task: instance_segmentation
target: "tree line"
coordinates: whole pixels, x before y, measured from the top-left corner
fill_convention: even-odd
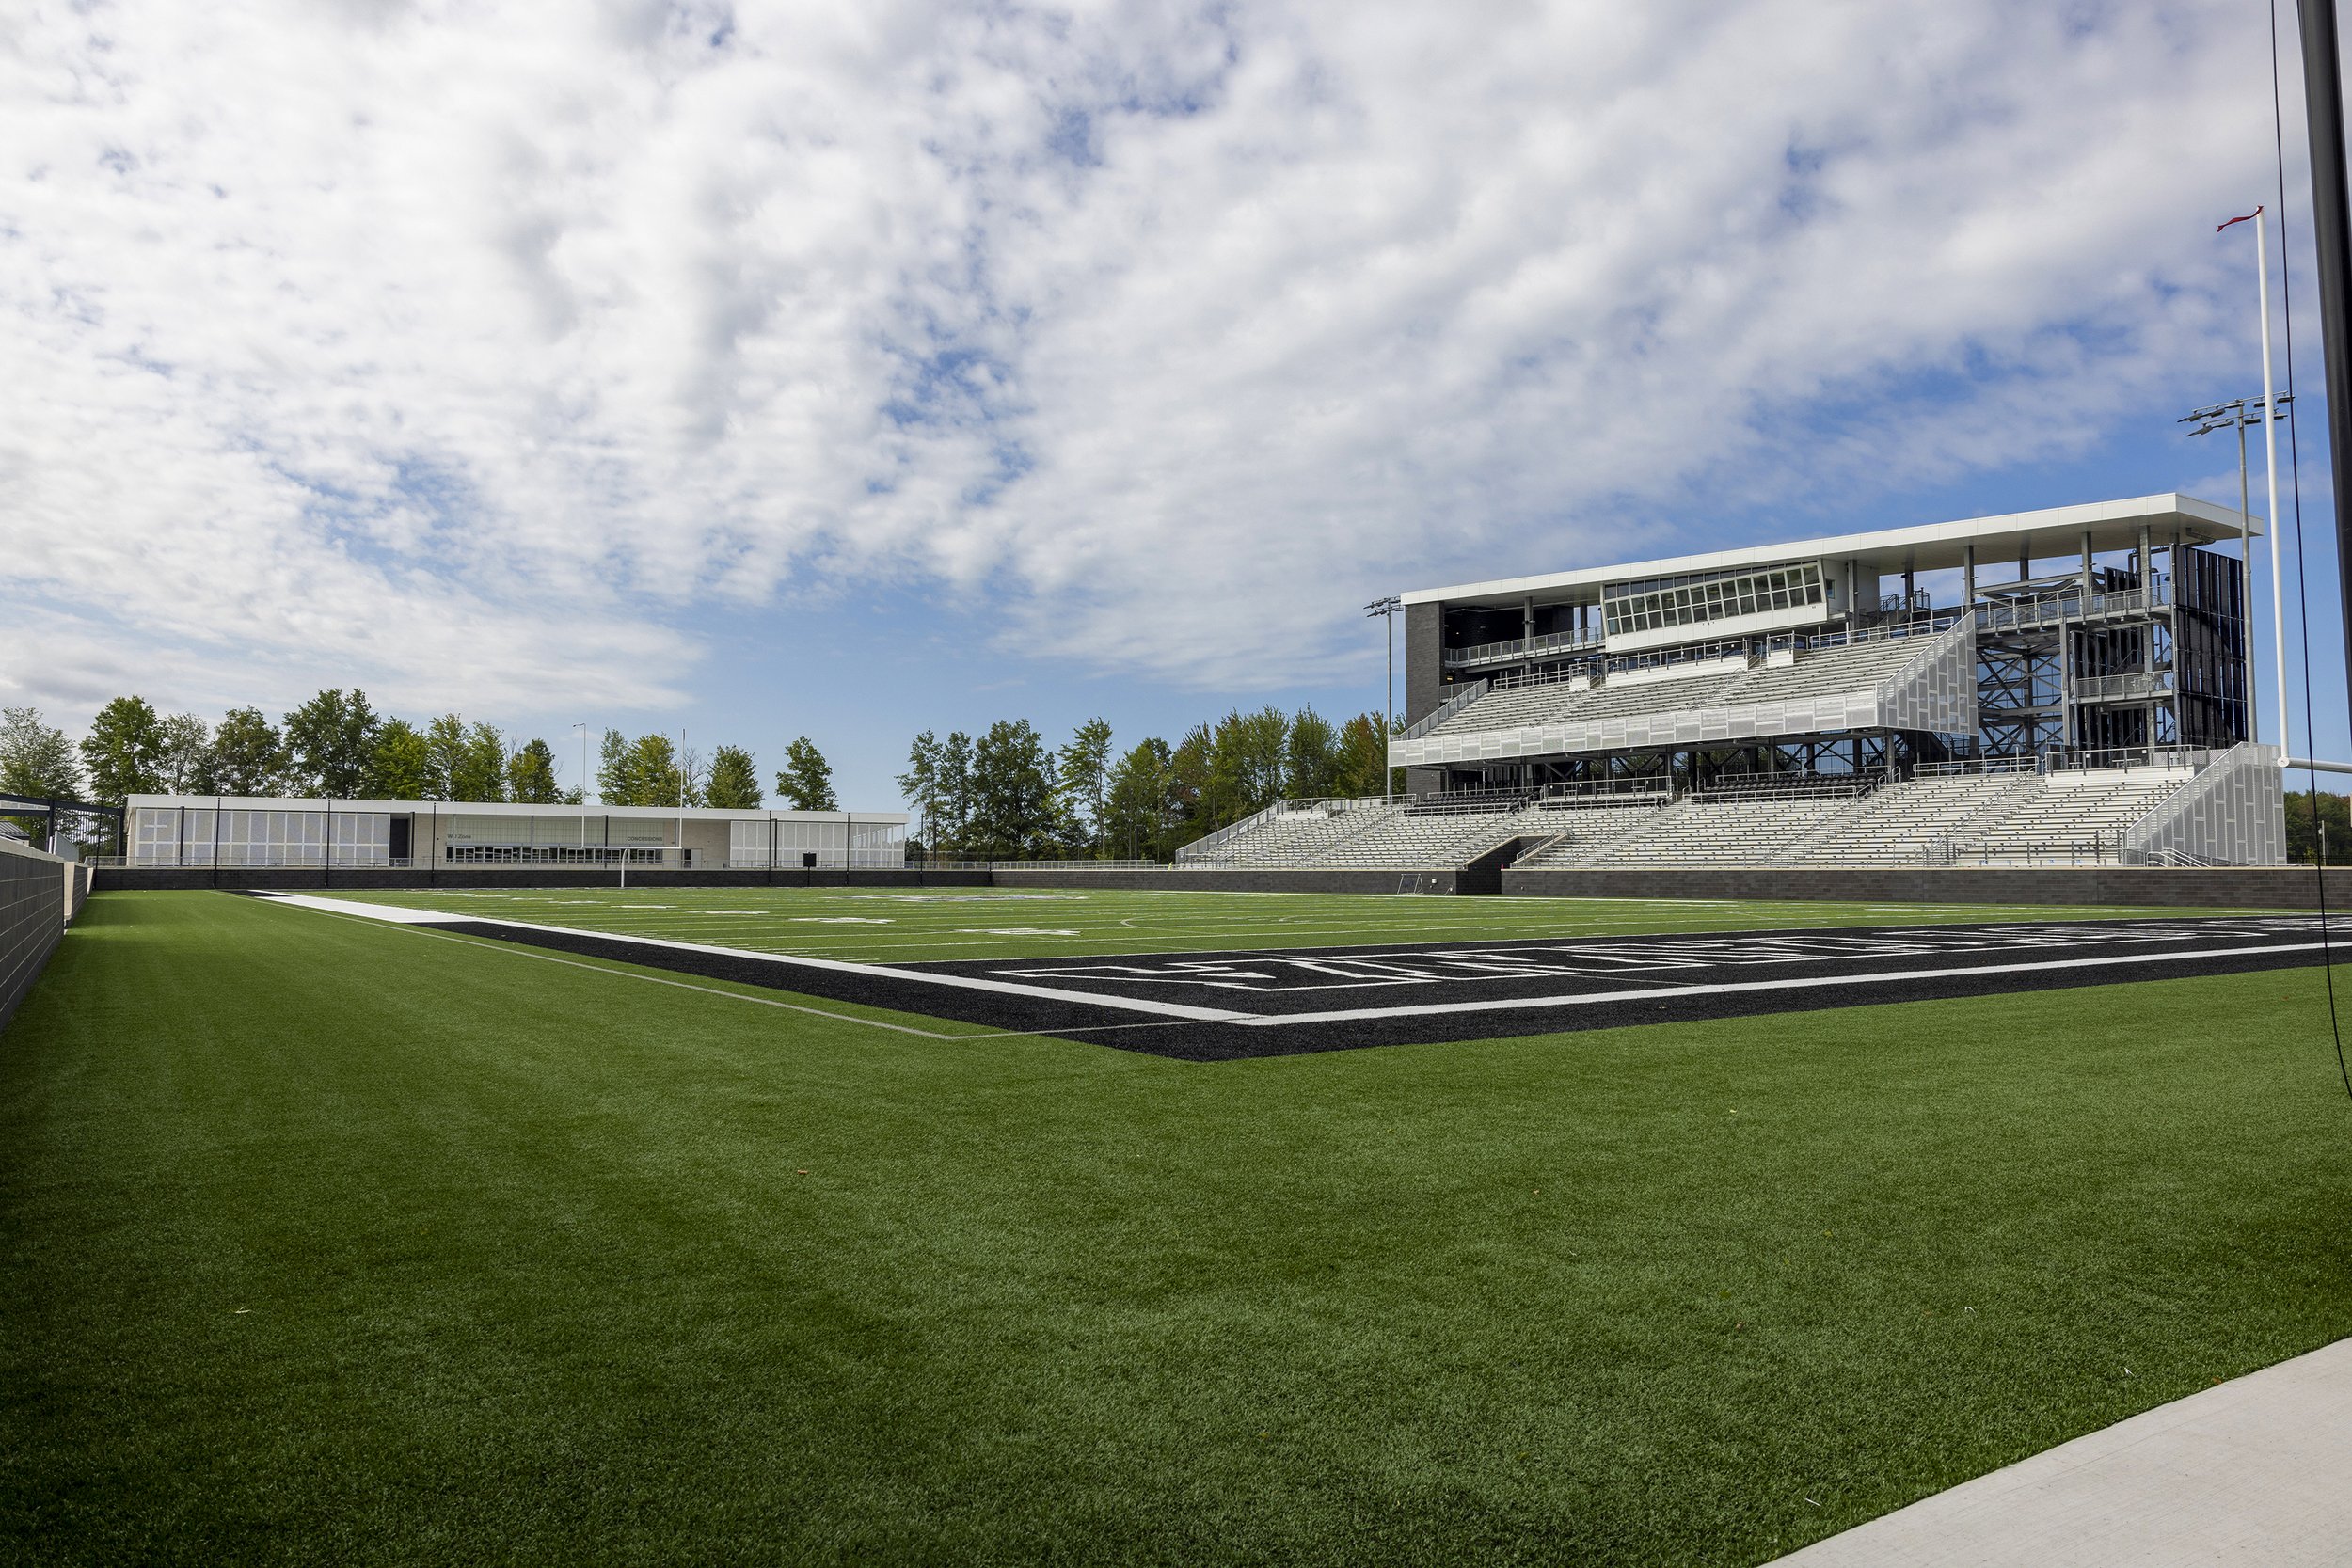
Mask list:
[[[1060,747],[1050,746],[1026,720],[1000,720],[977,736],[924,730],[912,740],[907,771],[896,779],[918,822],[913,847],[934,855],[996,859],[1082,858],[1170,859],[1178,848],[1284,799],[1375,796],[1384,793],[1388,729],[1379,714],[1359,714],[1336,726],[1308,706],[1291,714],[1270,706],[1196,725],[1174,744],[1151,736],[1120,752],[1104,719],[1089,720]]]
[[[259,707],[231,707],[215,725],[192,713],[164,714],[137,695],[113,698],[99,709],[78,745],[30,707],[0,709],[0,793],[87,800],[116,806],[134,794],[291,796],[453,802],[580,804],[581,789],[559,787],[554,750],[541,737],[514,745],[497,725],[450,713],[420,724],[376,711],[362,689],[324,689],[273,723]],[[706,755],[659,734],[630,737],[610,729],[602,733],[596,777],[598,797],[607,804],[758,809],[765,800],[755,761],[746,749],[722,744]],[[804,736],[787,747],[786,767],[775,774],[776,792],[795,810],[837,810],[829,763]]]

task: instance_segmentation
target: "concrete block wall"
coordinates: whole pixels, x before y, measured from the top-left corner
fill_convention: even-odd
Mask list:
[[[2318,874],[2312,867],[2023,867],[1612,869],[1505,867],[1499,872],[1500,893],[1511,896],[1867,901],[2304,910],[2318,906]],[[1476,871],[1073,869],[773,871],[764,872],[629,871],[629,887],[961,887],[1393,895],[1408,876],[1423,895],[1485,893],[1488,868]],[[337,890],[613,887],[615,871],[515,868],[463,871],[191,868],[106,868],[97,872],[97,889],[272,889],[333,893]],[[2352,916],[2352,867],[2328,872],[2327,904]],[[54,869],[47,874],[53,898],[58,883]]]
[[[0,1028],[5,1026],[30,990],[64,934],[81,868],[55,856],[6,840],[0,840]]]
[[[611,888],[621,884],[619,869],[511,866],[462,867],[431,866],[416,868],[298,868],[108,867],[98,872],[98,890],[245,889],[315,892],[417,889]],[[853,887],[990,886],[992,874],[986,871],[942,871],[882,869],[703,871],[631,867],[626,872],[628,888],[695,887]]]

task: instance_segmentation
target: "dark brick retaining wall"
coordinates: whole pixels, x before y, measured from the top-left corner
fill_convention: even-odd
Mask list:
[[[111,867],[97,871],[97,890],[222,888],[319,892],[335,890],[609,887],[619,884],[618,869],[505,868],[464,869],[373,869]],[[872,869],[707,872],[630,868],[627,880],[630,888],[781,886],[786,887],[846,887],[990,886],[992,874],[986,871],[933,871]]]
[[[1449,895],[1457,891],[1458,873],[1453,870],[1404,871],[1397,870],[1228,869],[1206,871],[1165,869],[1048,870],[998,869],[991,874],[998,887],[1089,888],[1208,892],[1396,894],[1404,878],[1418,877],[1422,892]]]
[[[1505,895],[1638,898],[1743,898],[2303,909],[2316,907],[2315,875],[2311,868],[2188,869],[2055,866],[1829,869],[1779,868],[1678,870],[1502,869],[1499,889]],[[1008,869],[974,871],[780,869],[744,872],[630,870],[629,887],[987,887],[1392,895],[1408,872],[1362,870]],[[300,891],[425,888],[612,887],[616,871],[514,868],[470,870],[336,870],[277,868],[104,868],[96,873],[96,889],[263,888]],[[1419,873],[1424,894],[1477,893],[1492,870],[1440,870]],[[2352,867],[2328,873],[2328,907],[2352,910]]]

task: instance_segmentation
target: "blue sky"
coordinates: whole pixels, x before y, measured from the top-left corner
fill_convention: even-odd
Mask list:
[[[74,727],[119,690],[205,715],[354,683],[405,715],[457,710],[577,755],[573,721],[749,745],[770,768],[802,733],[834,758],[848,804],[887,807],[911,734],[1026,716],[1054,738],[1098,713],[1127,741],[1264,702],[1345,714],[1378,701],[1380,634],[1357,607],[1388,591],[1638,556],[2176,489],[2233,499],[2233,451],[2177,433],[2187,406],[2258,390],[2249,233],[2212,226],[2273,196],[2266,14],[2237,0],[2060,7],[1967,0],[1924,11],[1788,0],[1424,7],[1258,3],[517,4],[37,4],[0,71],[0,501],[12,573],[0,580],[0,695]],[[2298,245],[2299,370],[2324,752],[2346,755],[2314,311]],[[2300,238],[2307,188],[2291,145],[2288,212]]]

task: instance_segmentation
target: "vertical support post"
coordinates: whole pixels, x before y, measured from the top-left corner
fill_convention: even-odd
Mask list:
[[[1963,610],[1973,612],[1977,594],[1976,565],[1976,546],[1972,543],[1963,546]]]
[[[2262,409],[2266,471],[2266,529],[2273,603],[2274,682],[2279,706],[2279,743],[2282,759],[2291,751],[2291,712],[2288,689],[2282,583],[2279,540],[2280,525],[2278,498],[2275,425],[2278,414],[2273,368],[2266,240],[2267,217],[2259,207],[2254,216],[2258,265],[2264,388]]]
[[[2346,498],[2352,497],[2352,198],[2347,195],[2343,96],[2336,10],[2333,0],[2298,0],[2315,240],[2339,570],[2347,668],[2352,670],[2352,529],[2347,528]]]

